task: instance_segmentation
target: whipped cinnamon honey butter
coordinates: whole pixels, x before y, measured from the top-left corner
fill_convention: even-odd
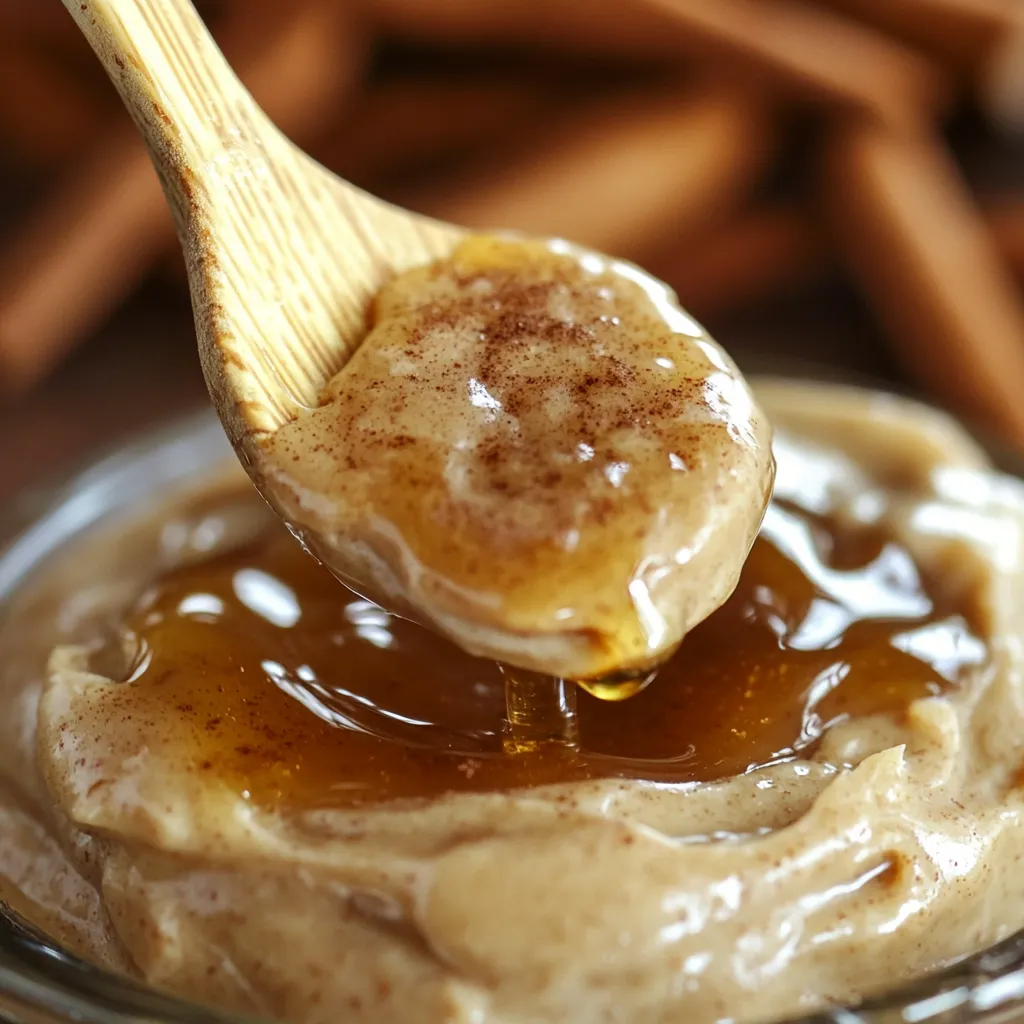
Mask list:
[[[559,242],[535,242],[471,236],[449,258],[401,275],[385,287],[374,304],[369,335],[323,393],[321,404],[274,434],[265,450],[263,490],[316,554],[359,592],[416,617],[471,652],[551,675],[585,679],[645,669],[671,653],[683,636],[731,594],[764,512],[774,471],[768,423],[729,356],[680,308],[669,288],[634,266]]]
[[[774,495],[731,595],[687,635],[642,693],[615,705],[579,693],[579,747],[505,753],[503,680],[494,663],[343,588],[299,548],[234,466],[82,537],[23,586],[0,629],[0,821],[0,897],[80,956],[188,999],[284,1022],[770,1021],[857,1000],[989,945],[1024,924],[1019,865],[1024,851],[1024,654],[1024,487],[995,473],[976,446],[945,417],[903,400],[830,386],[763,383],[756,398],[776,429]]]

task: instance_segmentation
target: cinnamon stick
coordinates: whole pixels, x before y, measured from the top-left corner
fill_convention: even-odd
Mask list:
[[[674,288],[682,304],[699,318],[713,316],[725,310],[756,302],[814,282],[831,261],[820,229],[806,212],[780,204],[757,209],[698,235],[652,266],[652,270]]]
[[[30,385],[134,288],[156,259],[173,244],[173,228],[160,187],[141,139],[120,124],[102,138],[92,154],[8,242],[0,259],[0,371],[4,388],[15,390]],[[339,58],[338,35],[349,18],[340,5],[319,2],[292,7],[278,19],[260,19],[258,29],[242,10],[222,40],[224,51],[237,63],[248,86],[267,111],[285,130],[300,136],[321,122],[350,82],[354,59]]]
[[[1024,7],[1019,0],[864,0],[817,0],[825,5],[862,20],[913,45],[926,49],[949,66],[972,81],[982,106],[995,121],[1011,127],[1024,128]]]
[[[609,57],[672,58],[679,54],[672,18],[641,0],[620,0],[598,3],[586,0],[433,0],[363,0],[374,22],[385,35],[419,43],[458,45],[536,46]]]
[[[871,125],[848,123],[838,128],[828,146],[824,178],[824,204],[841,252],[892,339],[909,371],[953,408],[1024,447],[1024,302],[953,160],[940,141],[924,133],[898,135]]]
[[[1011,269],[1021,283],[1024,284],[1024,196],[1012,199],[993,202],[988,209],[988,217],[994,239]]]
[[[653,5],[672,14],[677,22],[680,41],[686,43],[688,52],[700,58],[727,61],[737,68],[746,68],[794,96],[868,114],[890,124],[903,125],[934,114],[945,103],[948,94],[947,83],[935,67],[914,52],[856,22],[797,0],[648,0]]]
[[[798,207],[778,204],[748,211],[726,223],[717,225],[650,266],[653,272],[675,288],[682,303],[700,319],[813,285],[834,267],[834,259],[823,230],[809,212]],[[982,212],[997,249],[1020,284],[1024,284],[1024,200],[1015,198],[985,205]]]
[[[1022,22],[1001,36],[995,48],[984,65],[975,87],[982,108],[986,111],[991,122],[1006,132],[1018,135],[1024,134],[1024,9],[1017,9]]]
[[[647,92],[611,100],[558,119],[518,151],[484,172],[448,180],[431,188],[414,190],[396,198],[411,208],[478,229],[512,229],[540,236],[559,235],[608,252],[636,259],[725,216],[744,197],[765,166],[772,150],[772,119],[765,107],[746,93],[710,87],[704,90],[655,94]]]
[[[600,4],[585,0],[461,0],[368,0],[370,8],[386,32],[410,38],[481,44],[537,43],[648,57],[691,57],[704,62],[727,63],[733,68],[751,72],[790,95],[867,112],[888,121],[901,122],[942,105],[946,97],[946,81],[930,63],[903,46],[859,24],[797,0],[629,0]]]

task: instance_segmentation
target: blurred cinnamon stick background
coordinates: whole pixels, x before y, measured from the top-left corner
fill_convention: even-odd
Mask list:
[[[388,199],[465,225],[568,237],[641,263],[664,278],[747,369],[785,372],[806,366],[864,376],[920,392],[1024,450],[1024,0],[496,0],[210,0],[199,7],[242,78],[285,132],[332,169]],[[10,440],[0,463],[0,494],[8,493],[40,468],[202,400],[181,258],[154,172],[97,64],[57,0],[0,0],[0,422]]]

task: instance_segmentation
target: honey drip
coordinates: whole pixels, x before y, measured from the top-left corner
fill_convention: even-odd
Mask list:
[[[657,675],[657,671],[629,672],[605,676],[597,679],[568,681],[506,665],[499,665],[504,681],[507,720],[504,749],[509,754],[534,752],[543,747],[559,746],[568,751],[578,747],[579,737],[577,698],[577,686],[599,700],[617,702],[636,695]]]
[[[166,573],[141,597],[124,622],[138,656],[125,682],[109,697],[109,712],[161,731],[191,766],[261,807],[287,809],[359,805],[394,798],[430,797],[446,791],[493,790],[607,776],[681,782],[718,778],[809,753],[825,730],[851,716],[901,713],[912,700],[948,691],[988,656],[974,619],[973,596],[925,576],[907,551],[878,528],[846,528],[800,509],[773,503],[733,597],[688,636],[655,677],[619,682],[641,692],[617,703],[599,699],[579,686],[526,678],[524,694],[541,689],[562,708],[555,737],[571,743],[549,743],[551,726],[530,717],[534,699],[506,704],[505,681],[497,664],[472,657],[427,630],[348,593],[279,529],[247,548]]]
[[[579,735],[576,687],[572,682],[502,664],[500,668],[504,680],[507,722],[504,750],[510,754],[528,754],[550,746],[573,750],[578,746]]]

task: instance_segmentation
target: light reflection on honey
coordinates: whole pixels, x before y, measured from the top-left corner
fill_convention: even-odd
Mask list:
[[[211,773],[264,807],[350,806],[392,798],[431,796],[449,790],[492,790],[603,776],[685,781],[718,778],[810,749],[826,728],[846,716],[901,711],[911,700],[955,686],[966,667],[984,661],[985,651],[961,597],[927,584],[908,552],[873,528],[839,532],[826,520],[774,503],[731,600],[691,634],[650,685],[628,700],[610,704],[580,690],[577,696],[579,750],[541,748],[532,753],[504,753],[505,695],[497,665],[471,657],[423,628],[350,595],[282,530],[243,550],[171,572],[155,582],[127,618],[140,652],[128,679],[132,702],[181,744],[196,771]]]

